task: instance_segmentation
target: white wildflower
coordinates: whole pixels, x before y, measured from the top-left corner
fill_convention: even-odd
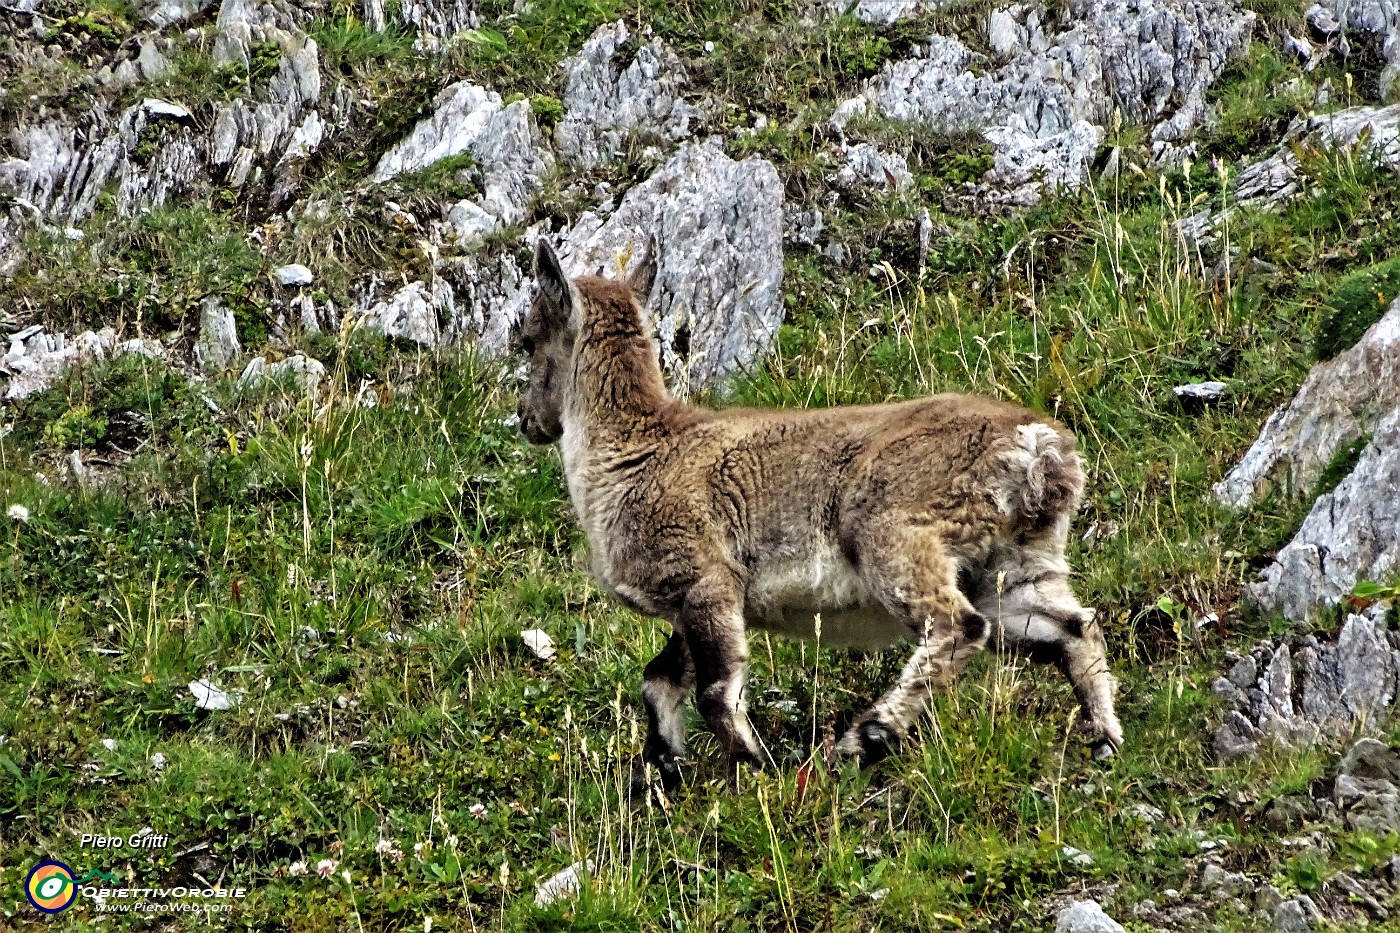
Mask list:
[[[329,878],[335,871],[338,866],[338,860],[327,858],[320,860],[317,864],[316,869],[318,876],[324,879]]]
[[[154,769],[158,771],[162,770],[166,767],[167,759],[165,755],[160,752],[156,752],[151,757],[150,761]]]
[[[28,508],[20,504],[12,504],[7,511],[7,515],[11,520],[22,523],[27,523],[31,517]]]
[[[106,738],[101,741],[101,745],[110,752],[114,752],[118,749],[118,744],[114,739]]]
[[[389,840],[381,838],[378,842],[374,850],[376,855],[383,856],[389,854],[394,848],[394,843]]]
[[[288,869],[288,874],[292,877],[300,877],[308,874],[308,865],[307,861],[303,859],[292,863]]]
[[[481,819],[485,817],[487,813],[487,808],[480,803],[474,803],[469,809],[469,813],[477,819]]]

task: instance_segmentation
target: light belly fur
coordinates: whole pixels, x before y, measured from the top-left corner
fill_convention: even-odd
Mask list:
[[[831,547],[821,547],[808,554],[760,563],[751,579],[745,615],[749,626],[789,638],[817,642],[835,647],[882,649],[910,639],[912,634],[902,622],[887,612],[874,598],[849,562]]]

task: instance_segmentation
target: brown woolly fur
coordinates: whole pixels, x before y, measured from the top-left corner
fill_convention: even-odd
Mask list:
[[[679,779],[675,758],[683,753],[681,707],[693,686],[697,705],[734,765],[761,763],[743,704],[750,627],[836,644],[878,648],[909,641],[914,650],[897,684],[855,723],[838,747],[868,763],[887,755],[906,735],[935,688],[948,682],[990,638],[1060,666],[1073,682],[1100,750],[1109,753],[1122,742],[1100,628],[1071,593],[1063,546],[1084,485],[1073,436],[1025,408],[985,398],[943,395],[895,404],[808,410],[700,409],[670,397],[632,291],[624,284],[599,278],[567,279],[550,247],[542,242],[536,252],[537,297],[519,332],[519,348],[530,357],[529,383],[518,404],[521,429],[534,443],[560,442],[570,496],[589,543],[594,573],[601,584],[634,610],[670,621],[675,633],[644,674],[649,731],[643,757],[668,785]]]

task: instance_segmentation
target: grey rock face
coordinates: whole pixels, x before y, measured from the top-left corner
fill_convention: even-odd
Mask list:
[[[1339,51],[1345,54],[1349,51],[1345,33],[1359,31],[1383,36],[1382,52],[1387,63],[1378,80],[1383,98],[1393,88],[1400,75],[1400,8],[1387,0],[1322,0],[1308,9],[1306,17],[1312,27],[1335,41]]]
[[[207,372],[216,372],[227,368],[233,363],[242,350],[237,334],[236,323],[232,312],[215,298],[209,297],[202,302],[201,313],[200,333],[196,346],[196,358],[200,367]]]
[[[867,143],[838,145],[833,153],[842,166],[829,180],[836,188],[849,191],[865,187],[904,190],[913,184],[913,179],[903,155],[883,152],[875,146]]]
[[[252,388],[269,379],[276,381],[289,378],[302,394],[312,398],[316,396],[322,379],[326,376],[325,365],[316,359],[298,354],[269,365],[263,356],[256,357],[248,363],[238,381],[238,386],[245,389]]]
[[[449,37],[462,30],[480,26],[480,19],[473,0],[403,0],[399,7],[402,20],[422,33],[441,39]]]
[[[434,115],[424,120],[380,159],[372,179],[380,184],[400,174],[422,170],[452,155],[469,154],[475,162],[470,171],[483,191],[477,206],[508,225],[522,220],[529,201],[541,187],[543,177],[553,165],[553,158],[542,144],[529,102],[522,99],[506,107],[498,94],[468,82],[460,82],[445,89],[436,100]]]
[[[162,28],[187,20],[212,7],[216,0],[147,0],[140,5],[142,18],[155,27]]]
[[[935,35],[917,57],[889,64],[868,83],[860,96],[839,106],[832,120],[839,128],[854,114],[871,109],[890,118],[928,124],[950,131],[1003,131],[986,137],[1011,167],[1037,160],[1067,184],[1076,184],[1084,177],[1088,132],[1077,124],[1103,125],[1119,108],[1128,119],[1152,126],[1150,137],[1157,155],[1167,157],[1186,139],[1205,114],[1205,91],[1233,56],[1245,50],[1255,15],[1213,0],[1071,0],[1065,15],[1066,29],[1053,35],[1040,20],[1040,12],[1025,5],[1007,8],[993,22],[992,44],[1010,57],[998,67],[954,38]],[[1017,188],[1024,184],[1013,177],[1007,182]],[[1073,139],[1056,140],[1069,132]]]
[[[1345,734],[1360,724],[1373,729],[1394,704],[1400,681],[1400,636],[1386,630],[1383,606],[1349,616],[1334,642],[1325,643],[1310,635],[1292,640],[1262,643],[1212,687],[1229,708],[1213,742],[1216,756],[1226,761],[1254,756],[1264,742],[1275,742],[1292,748],[1310,745],[1332,735]],[[1244,680],[1249,686],[1234,686]]]
[[[1093,901],[1075,901],[1057,915],[1055,933],[1125,933],[1124,928],[1104,912],[1100,905]]]
[[[1400,104],[1380,108],[1361,106],[1296,120],[1290,127],[1276,153],[1245,168],[1235,181],[1234,207],[1219,213],[1204,211],[1182,220],[1181,231],[1190,239],[1203,242],[1213,240],[1218,223],[1242,207],[1258,210],[1273,209],[1305,193],[1306,178],[1302,175],[1296,149],[1361,147],[1373,158],[1391,166],[1400,165]]]
[[[824,0],[824,7],[827,12],[834,15],[842,15],[848,11],[859,20],[866,23],[881,25],[891,25],[905,18],[932,11],[949,4],[952,0]]]
[[[1308,895],[1300,895],[1276,905],[1273,914],[1273,929],[1279,933],[1306,933],[1323,919],[1320,911]]]
[[[1380,420],[1400,405],[1400,301],[1396,301],[1351,349],[1313,369],[1292,401],[1269,416],[1254,444],[1237,465],[1212,489],[1216,499],[1233,508],[1243,508],[1278,484],[1295,496],[1303,496],[1312,488],[1335,453],[1368,432],[1375,431]]]
[[[1279,552],[1273,564],[1261,572],[1259,582],[1249,587],[1250,594],[1264,608],[1296,621],[1310,620],[1321,607],[1335,604],[1361,581],[1385,581],[1400,563],[1400,484],[1400,407],[1396,407],[1378,426],[1351,474],[1331,492],[1319,497],[1294,539]]]
[[[631,38],[624,21],[600,27],[577,54],[562,63],[567,82],[563,100],[566,110],[555,131],[555,141],[562,157],[587,169],[615,159],[628,135],[636,134],[646,142],[668,144],[688,137],[700,113],[682,98],[688,77],[678,55],[658,39],[638,49],[633,61],[624,68],[619,64],[620,51]]]
[[[451,320],[455,315],[455,303],[452,289],[445,281],[437,280],[430,288],[422,282],[413,282],[403,287],[390,298],[373,304],[359,317],[346,317],[346,326],[363,325],[388,336],[411,340],[425,346],[439,345],[442,332],[441,319]]]
[[[782,280],[783,186],[772,164],[754,157],[737,162],[726,156],[716,141],[686,145],[647,180],[630,190],[607,220],[585,213],[560,246],[560,258],[569,274],[631,275],[636,269],[652,269],[650,290],[640,299],[658,338],[662,363],[681,394],[716,382],[753,362],[771,346],[783,317],[780,289]]]
[[[275,42],[282,54],[277,73],[269,80],[263,100],[239,100],[219,105],[207,134],[193,123],[190,111],[179,102],[148,99],[115,117],[100,110],[77,116],[58,115],[12,129],[9,140],[12,157],[0,163],[0,190],[31,207],[34,215],[24,222],[48,219],[75,224],[91,214],[102,191],[115,187],[117,212],[124,215],[170,202],[216,168],[226,182],[237,188],[262,170],[261,162],[272,162],[282,168],[318,147],[326,129],[314,108],[322,92],[316,44],[300,30],[289,8],[246,0],[229,0],[220,7],[213,55],[217,63],[248,62],[251,47],[263,42]],[[154,42],[146,41],[127,78],[150,77],[168,64]],[[14,262],[3,257],[16,249],[18,222],[12,217],[0,221],[0,267]],[[151,7],[147,13],[161,19],[187,9],[198,13],[199,5],[177,4]],[[142,155],[152,140],[157,143],[152,154]]]

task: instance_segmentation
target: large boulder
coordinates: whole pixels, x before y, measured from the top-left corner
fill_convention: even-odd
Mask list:
[[[748,367],[772,346],[784,314],[780,291],[783,273],[783,184],[772,164],[755,156],[738,162],[729,158],[716,141],[686,145],[644,182],[628,191],[615,211],[605,219],[591,212],[584,215],[558,246],[562,263],[571,275],[596,274],[633,277],[642,269],[651,285],[640,298],[658,339],[661,361],[680,393],[717,384],[723,377]]]
[[[466,170],[482,192],[476,203],[482,210],[506,224],[518,223],[524,218],[527,206],[542,185],[543,178],[553,166],[553,158],[543,145],[529,101],[520,100],[506,106],[498,94],[464,80],[448,87],[437,98],[433,115],[419,122],[409,134],[382,156],[371,179],[377,183],[386,182],[401,174],[422,171],[447,158],[467,154],[474,164]]]
[[[1241,460],[1212,490],[1217,500],[1232,508],[1244,508],[1275,486],[1298,498],[1310,492],[1335,454],[1367,433],[1375,431],[1380,421],[1400,405],[1400,299],[1353,346],[1333,359],[1316,365],[1290,403],[1271,414],[1253,445]]]
[[[1400,407],[1396,407],[1378,426],[1351,473],[1331,492],[1319,497],[1295,537],[1277,554],[1274,563],[1261,572],[1259,581],[1248,588],[1251,595],[1265,609],[1296,621],[1310,621],[1324,607],[1335,605],[1361,581],[1386,582],[1400,566],[1400,460]]]
[[[668,144],[687,137],[700,113],[682,97],[687,81],[684,65],[674,51],[657,39],[640,48],[625,68],[619,61],[631,35],[622,21],[600,27],[577,54],[561,65],[566,76],[565,113],[554,133],[560,156],[586,169],[615,159],[629,135],[639,136],[648,141]]]

